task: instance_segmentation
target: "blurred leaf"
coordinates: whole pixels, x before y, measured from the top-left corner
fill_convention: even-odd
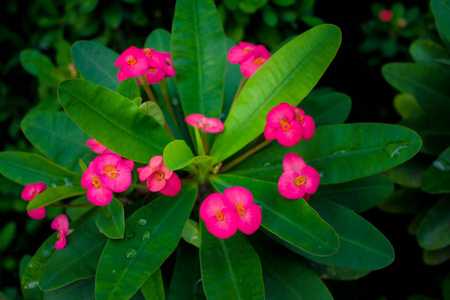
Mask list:
[[[244,78],[240,70],[239,64],[231,64],[227,58],[225,69],[224,92],[224,100],[221,118],[223,120],[227,116],[239,86]],[[227,50],[229,51],[232,47],[236,45],[231,39],[227,39]]]
[[[422,191],[433,194],[446,193],[450,193],[450,184],[449,186],[450,178],[450,146],[445,150],[444,150],[428,169],[425,172],[422,179]]]
[[[428,165],[422,160],[419,158],[415,157],[410,160],[398,166],[387,171],[386,173],[389,178],[396,183],[404,187],[413,188],[419,188],[421,185],[422,177]]]
[[[419,40],[414,41],[411,45],[409,50],[411,55],[415,62],[425,65],[432,66],[441,67],[441,64],[436,60],[441,59],[450,59],[449,55],[445,48],[438,44],[430,40],[423,40],[419,39]]]
[[[15,237],[16,235],[16,230],[17,226],[15,221],[10,221],[4,225],[1,229],[0,234],[0,253],[4,251],[8,248]]]
[[[423,109],[421,108],[416,99],[412,95],[403,93],[398,93],[394,98],[394,105],[395,109],[397,112],[402,118],[402,119],[406,119],[420,116],[424,114],[425,113]]]
[[[197,187],[192,184],[184,184],[180,192],[174,197],[161,196],[147,205],[139,209],[126,220],[125,229],[126,227],[125,239],[115,240],[109,240],[102,254],[98,267],[96,277],[96,298],[103,299],[115,299],[120,298],[127,299],[133,295],[147,278],[160,266],[175,249],[180,239],[183,228],[188,218],[197,195]]]
[[[78,173],[82,172],[78,163],[80,158],[84,161],[88,162],[93,160],[97,155],[86,145],[86,141],[91,138],[86,134],[63,112],[57,112],[43,111],[35,114],[30,114],[23,119],[21,124],[22,130],[27,138],[33,145],[56,163],[63,167]]]
[[[151,117],[142,112],[137,106],[126,98],[110,90],[87,81],[74,79],[65,81],[59,84],[58,89],[58,95],[61,103],[67,113],[75,122],[79,127],[113,152],[137,162],[148,163],[151,157],[159,155],[163,152],[164,146],[172,140],[169,134]],[[95,119],[95,123],[91,122]]]
[[[141,96],[140,91],[139,85],[136,80],[135,78],[130,78],[120,82],[120,83],[117,89],[117,93],[131,100]]]
[[[79,299],[88,300],[94,300],[95,278],[89,278],[80,280],[67,285],[55,290],[49,291],[44,292],[44,300],[58,300],[62,299],[67,300],[75,300]]]
[[[160,107],[154,102],[148,101],[143,103],[139,106],[139,107],[144,113],[150,116],[156,120],[162,127],[166,124],[165,119]]]
[[[287,6],[292,5],[297,1],[293,0],[272,0],[270,1],[280,6]],[[300,1],[303,2],[308,2],[306,1]]]
[[[86,193],[86,188],[79,186],[58,186],[60,187],[49,188],[37,195],[30,201],[27,207],[28,211],[36,209],[53,203],[61,200],[66,199],[77,196],[80,196]]]
[[[200,263],[203,287],[208,300],[221,299],[264,299],[264,287],[262,273],[261,263],[257,253],[250,244],[244,234],[239,231],[229,238],[225,239],[221,239],[214,236],[207,230],[204,222],[200,221],[201,242],[200,253]]]
[[[102,15],[104,19],[104,23],[109,27],[113,28],[114,29],[118,29],[123,19],[123,15],[122,11],[123,9],[118,2],[113,2],[103,10],[103,14]]]
[[[307,25],[311,27],[318,26],[325,23],[326,22],[322,19],[318,17],[313,16],[304,15],[299,17],[299,19]]]
[[[403,188],[397,188],[392,195],[378,206],[382,211],[389,213],[412,214],[418,211],[419,206],[419,202],[423,200],[418,190],[419,189]]]
[[[438,31],[441,38],[446,46],[450,49],[450,12],[449,14],[450,8],[450,4],[445,0],[431,0],[431,9],[436,19],[436,27]]]
[[[444,300],[449,300],[450,298],[450,273],[447,273],[447,275],[445,275],[445,277],[443,281],[442,289],[442,293]]]
[[[164,163],[169,170],[176,170],[181,169],[193,163],[203,163],[203,162],[207,163],[211,161],[210,157],[205,155],[201,156],[194,157],[194,156],[191,150],[184,140],[175,140],[167,145],[164,150],[163,155],[163,159]]]
[[[58,66],[67,67],[73,62],[71,51],[71,44],[65,40],[64,39],[60,39],[56,44],[55,42],[56,54],[56,61]]]
[[[119,85],[119,82],[117,76],[119,68],[114,66],[114,62],[120,56],[115,52],[102,45],[88,41],[77,41],[72,47],[72,55],[76,66],[84,79],[88,80],[94,83],[105,87],[114,91],[116,91]]]
[[[113,198],[111,202],[103,208],[103,209],[98,215],[95,222],[98,229],[110,239],[118,239],[123,238],[125,228],[124,211],[123,205],[120,201],[115,198]]]
[[[423,258],[424,262],[428,265],[435,266],[441,264],[450,259],[450,246],[448,246],[441,249],[435,250],[424,250],[423,253]]]
[[[182,237],[185,241],[198,248],[200,248],[200,237],[199,226],[197,222],[191,219],[188,219],[183,229],[182,233]]]
[[[372,271],[366,271],[356,270],[345,268],[325,265],[310,261],[311,265],[315,271],[322,279],[327,280],[355,280],[364,277]]]
[[[239,8],[244,12],[250,14],[254,13],[254,12],[263,7],[264,7],[268,0],[246,0],[242,1],[243,0],[239,1]]]
[[[278,16],[276,12],[274,11],[270,5],[266,5],[263,10],[262,17],[264,21],[268,26],[273,27],[277,25],[278,21]]]
[[[88,206],[74,207],[68,207],[66,210],[66,214],[69,218],[69,220],[75,220],[79,218],[83,215],[88,211],[96,207],[94,204]],[[87,199],[86,195],[76,198],[69,203],[75,205],[80,204],[91,204],[91,202]]]
[[[37,50],[29,49],[25,49],[20,52],[20,62],[23,68],[30,74],[34,76],[38,77],[40,83],[43,84],[50,82],[56,81],[51,77],[51,72],[55,67],[53,63],[48,56],[43,54]]]
[[[170,52],[170,43],[171,37],[170,32],[164,29],[156,29],[151,32],[151,33],[147,38],[144,45],[145,48],[151,48],[157,50],[155,51],[164,52]]]
[[[306,115],[310,115],[314,120],[316,127],[327,125],[344,123],[347,118],[351,109],[351,100],[349,96],[343,93],[333,92],[321,94],[316,94],[312,92],[302,101],[299,107],[304,110]]]
[[[140,290],[145,298],[145,299],[158,300],[158,299],[163,300],[165,299],[165,297],[163,281],[160,268],[158,268],[146,279],[140,288]]]
[[[214,162],[221,162],[243,147],[263,132],[267,113],[275,106],[284,101],[292,105],[296,105],[305,97],[318,81],[334,57],[341,40],[341,34],[337,27],[330,25],[323,25],[314,28],[302,34],[281,48],[249,79],[241,92],[236,104],[230,112],[225,123],[225,130],[217,137],[210,154],[214,157]],[[248,113],[252,111],[252,119],[248,119]],[[310,74],[306,78],[304,74]]]
[[[421,222],[418,229],[417,236],[419,245],[426,250],[436,250],[450,245],[450,194],[447,194],[439,199],[428,212]]]

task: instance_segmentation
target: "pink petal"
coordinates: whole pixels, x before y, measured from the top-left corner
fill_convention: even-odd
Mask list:
[[[123,81],[132,77],[134,77],[129,75],[122,69],[124,68],[121,68],[118,73],[117,77],[119,82]]]
[[[148,187],[149,191],[156,192],[161,191],[159,190],[163,189],[166,184],[167,180],[165,178],[161,180],[157,180],[156,177],[157,172],[155,172],[151,174],[147,180],[147,189]]]
[[[103,153],[106,149],[106,147],[101,144],[93,138],[86,141],[86,145],[90,147],[94,153]]]
[[[266,125],[275,128],[279,128],[283,122],[286,122],[291,123],[295,116],[294,110],[292,108],[289,104],[283,102],[271,109],[268,113],[266,119]]]
[[[254,62],[254,58],[255,57],[251,56],[249,57],[240,63],[240,69],[244,77],[250,78],[262,65],[255,65]]]
[[[81,179],[81,183],[82,187],[87,188],[93,187],[92,179],[95,177],[99,177],[100,175],[95,172],[94,167],[94,162],[90,162],[88,169],[85,170],[83,174]]]
[[[165,72],[162,68],[154,69],[156,68],[150,68],[146,73],[146,79],[148,84],[152,84],[160,82],[164,77],[166,73]]]
[[[104,206],[110,203],[112,199],[113,195],[112,191],[103,187],[99,188],[92,187],[87,189],[87,199],[92,203],[95,205],[100,206]]]
[[[185,122],[192,126],[192,127],[196,127],[200,129],[199,126],[199,121],[206,118],[204,115],[200,114],[190,114],[192,115],[188,115],[185,119]]]
[[[34,198],[35,196],[44,191],[45,191],[46,187],[46,184],[42,182],[36,182],[38,183],[33,183],[29,184],[26,186],[25,187],[21,193],[21,196],[23,200],[30,200]]]
[[[315,123],[312,117],[306,115],[303,117],[302,132],[303,138],[306,140],[310,139],[313,135],[315,130]]]
[[[31,218],[36,219],[41,219],[45,218],[46,212],[45,207],[41,207],[36,209],[28,211],[27,212],[27,213]]]
[[[177,195],[180,190],[182,185],[180,180],[177,174],[175,173],[174,172],[172,177],[166,180],[166,185],[159,191],[163,194],[171,197]]]
[[[299,122],[297,121],[292,121],[290,124],[290,128],[288,131],[284,131],[281,127],[277,129],[277,141],[282,145],[288,147],[294,146],[295,145],[301,140],[302,136],[302,130]]]
[[[307,201],[309,200],[311,195],[307,193],[305,193],[303,197],[304,200]]]
[[[114,64],[116,67],[120,67],[124,66],[128,64],[128,58],[131,56],[135,57],[135,56],[139,55],[140,51],[140,49],[136,47],[132,46],[131,46],[123,52],[116,60]]]
[[[150,165],[148,165],[143,168],[138,168],[137,170],[139,173],[139,178],[141,182],[142,182],[148,179],[149,176],[153,173],[152,168]]]
[[[115,168],[119,167],[122,157],[116,154],[103,154],[98,156],[94,159],[94,166],[93,164],[94,170],[95,172],[100,175],[105,173],[104,168],[110,165],[114,166]]]
[[[105,173],[100,176],[100,180],[103,186],[108,189],[114,192],[122,192],[128,189],[130,185],[132,180],[131,171],[124,165],[120,164],[116,169],[116,177],[110,177]]]
[[[69,226],[69,222],[68,218],[65,214],[61,214],[54,218],[54,219],[51,224],[51,228],[55,230],[62,232],[62,235],[66,236],[68,231]]]
[[[284,172],[280,177],[278,183],[278,188],[281,195],[289,199],[298,199],[302,197],[305,193],[303,189],[302,188],[295,185],[294,180],[299,176],[297,172],[293,171],[287,171],[289,172]]]
[[[152,168],[154,167],[158,167],[163,161],[163,156],[155,156],[153,157],[152,157],[149,163],[149,164]]]
[[[276,139],[277,128],[275,128],[271,127],[266,124],[264,130],[264,135],[266,139],[267,140],[271,140]]]
[[[221,132],[224,130],[224,126],[223,122],[219,119],[215,118],[206,118],[206,125],[204,128],[205,131],[211,133],[216,133]]]
[[[230,201],[233,205],[233,209],[237,211],[235,206],[239,204],[242,204],[245,208],[250,207],[253,203],[253,196],[251,192],[247,189],[243,187],[235,186],[237,187],[231,187],[224,190],[223,196]]]
[[[254,50],[256,46],[252,44],[244,42],[240,42],[238,46],[236,46],[232,47],[228,53],[228,58],[229,62],[233,64],[242,62],[244,60],[253,55]],[[244,51],[246,47],[250,50],[245,51],[245,54]]]
[[[148,70],[150,66],[149,63],[148,58],[145,54],[141,53],[138,54],[134,56],[135,61],[137,62],[133,65],[125,64],[122,68],[123,72],[132,77],[138,77],[144,75]]]
[[[302,158],[298,155],[295,153],[290,153],[286,154],[283,160],[283,168],[284,172],[290,171],[294,171],[299,172],[299,170],[306,166],[306,164]]]
[[[66,245],[66,240],[65,236],[60,233],[60,238],[58,240],[55,244],[55,248],[59,250],[63,249]]]
[[[121,164],[127,168],[131,171],[132,171],[134,166],[134,162],[132,160],[124,158],[122,158],[120,164]]]
[[[253,203],[250,207],[246,208],[245,215],[243,216],[239,216],[239,218],[238,229],[244,233],[248,235],[254,233],[260,226],[262,219],[262,213],[260,208],[257,204]]]
[[[214,219],[209,222],[205,223],[207,229],[215,236],[222,239],[225,239],[230,237],[236,233],[238,226],[238,217],[236,213],[228,208],[222,208],[222,212],[225,217],[223,221],[219,221],[214,218]]]
[[[171,54],[167,52],[164,52],[162,53],[165,59],[165,63],[163,68],[166,74],[165,75],[166,78],[175,76],[175,72],[172,60]]]
[[[229,208],[233,207],[233,204],[226,198],[221,194],[219,193],[211,193],[202,203],[200,209],[200,216],[202,220],[206,223],[212,218],[216,219],[215,218],[215,215],[218,210],[221,210],[225,208]]]
[[[302,176],[306,178],[306,183],[300,187],[306,192],[306,193],[311,194],[315,193],[317,191],[320,181],[320,177],[319,173],[312,167],[310,166],[306,166],[303,168],[298,172],[299,176]]]
[[[255,48],[253,56],[256,58],[260,57],[263,58],[264,62],[268,60],[271,56],[269,51],[262,45],[259,45]]]

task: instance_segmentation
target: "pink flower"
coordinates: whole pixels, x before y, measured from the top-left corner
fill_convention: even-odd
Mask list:
[[[147,186],[150,191],[155,192],[160,192],[165,195],[170,196],[175,196],[181,189],[181,182],[178,176],[175,172],[168,170],[163,161],[163,156],[155,156],[150,160],[149,165],[143,168],[138,168],[137,170],[139,173],[139,178],[142,182],[147,180]]]
[[[301,140],[302,136],[302,127],[300,122],[296,118],[295,112],[291,105],[283,102],[270,110],[266,118],[266,124],[264,130],[265,139],[270,140],[276,139],[281,145],[289,147],[293,146]]]
[[[58,249],[63,249],[66,245],[66,238],[69,226],[69,224],[67,216],[63,214],[60,214],[53,220],[51,224],[51,228],[58,231],[58,232],[57,236],[58,240],[55,244],[55,248]]]
[[[99,206],[103,206],[109,204],[112,199],[113,195],[112,191],[104,186],[103,182],[102,182],[100,174],[95,171],[95,162],[91,162],[87,170],[83,174],[81,179],[81,183],[82,187],[87,188],[87,199],[95,205]]]
[[[240,62],[240,68],[242,73],[245,77],[250,78],[271,56],[269,52],[263,45],[258,45],[254,50],[253,55],[250,56],[244,60]]]
[[[232,47],[228,53],[228,59],[231,64],[240,63],[249,57],[253,55],[256,45],[250,43],[244,42],[240,42],[239,45]]]
[[[223,196],[230,201],[233,205],[232,209],[237,213],[239,221],[238,224],[238,229],[244,233],[248,235],[254,233],[260,226],[262,219],[262,215],[261,210],[259,206],[253,202],[253,196],[250,191],[242,187],[236,186],[238,187],[232,187],[225,189]]]
[[[164,55],[165,63],[163,67],[163,68],[165,72],[165,78],[173,77],[175,76],[175,72],[173,64],[172,59],[171,53],[166,52],[162,52],[163,57]]]
[[[133,46],[131,46],[121,54],[119,58],[115,62],[115,67],[121,67],[118,73],[118,81],[122,81],[132,77],[138,77],[144,75],[148,70],[150,65],[148,58],[146,54],[144,54],[143,50]]]
[[[107,148],[101,144],[93,138],[91,139],[89,139],[86,143],[86,145],[90,147],[94,153],[103,153]]]
[[[28,184],[23,190],[21,194],[22,199],[28,201],[30,201],[35,198],[35,196],[46,190],[46,184],[42,182]],[[27,211],[27,213],[31,218],[36,219],[43,219],[45,216],[46,212],[45,207],[41,207],[33,210]]]
[[[191,114],[185,118],[185,121],[190,125],[194,127],[196,127],[200,130],[203,130],[210,133],[216,133],[220,132],[224,130],[224,126],[223,122],[216,118],[208,118],[201,114]]]
[[[392,20],[393,16],[393,12],[390,10],[385,9],[380,11],[379,16],[380,20],[384,22],[388,22]]]
[[[207,229],[215,236],[219,238],[224,239],[228,238],[235,234],[238,228],[239,219],[239,215],[232,209],[229,207],[234,207],[233,203],[232,203],[223,195],[219,193],[213,193],[206,198],[202,203],[200,209],[200,214],[201,218],[205,223]]]
[[[305,112],[301,109],[297,107],[291,106],[294,110],[295,115],[295,119],[299,122],[302,129],[302,137],[306,140],[310,139],[313,135],[315,130],[315,123],[312,117],[305,115]]]
[[[100,181],[105,187],[113,192],[122,192],[126,190],[130,185],[132,180],[131,171],[134,165],[132,161],[127,160],[126,163],[122,163],[122,157],[116,154],[111,153],[109,154],[104,154],[97,156],[94,160],[94,170],[96,174],[100,175]]]
[[[283,167],[284,173],[280,177],[278,183],[278,188],[281,195],[289,199],[298,199],[306,196],[309,200],[310,195],[316,192],[319,185],[320,179],[319,173],[313,168],[307,165],[301,157],[294,153],[288,153],[283,160]]]

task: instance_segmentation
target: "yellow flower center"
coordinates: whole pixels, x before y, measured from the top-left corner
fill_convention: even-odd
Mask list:
[[[113,165],[109,165],[104,168],[104,170],[105,174],[109,177],[112,178],[116,178],[117,176],[117,170]]]
[[[306,182],[306,178],[302,176],[300,176],[294,179],[294,184],[299,187],[305,184]]]
[[[242,52],[244,54],[251,50],[251,48],[249,47],[245,47]]]
[[[130,56],[127,61],[128,65],[135,65],[137,62],[137,60],[132,56]]]
[[[291,126],[288,122],[284,122],[281,126],[282,130],[285,131],[285,132],[290,130],[290,126]]]
[[[264,61],[264,59],[260,57],[254,59],[254,64],[257,65],[261,65]]]
[[[99,178],[97,177],[93,177],[92,179],[92,183],[94,186],[94,187],[98,189],[99,188],[101,188],[101,184]]]
[[[304,117],[302,115],[298,114],[296,117],[297,120],[300,121],[301,124],[305,123],[304,122]]]
[[[221,210],[218,210],[215,214],[215,216],[217,220],[222,222],[223,221],[225,220],[225,216]]]
[[[158,181],[160,181],[164,179],[165,175],[165,173],[161,171],[157,173],[156,174],[155,176]]]
[[[236,206],[239,216],[244,216],[246,213],[246,211],[243,205],[244,204],[237,204]]]
[[[144,50],[144,54],[149,57],[152,57],[151,50],[149,48],[145,48]]]

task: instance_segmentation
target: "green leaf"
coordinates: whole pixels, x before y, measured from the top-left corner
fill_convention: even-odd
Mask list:
[[[297,1],[293,0],[270,0],[274,3],[280,6],[289,6],[295,3]],[[308,2],[306,1],[301,1],[304,2]]]
[[[142,293],[145,299],[154,300],[152,299],[159,300],[163,300],[165,299],[165,295],[163,281],[160,268],[158,268],[147,278],[140,288],[140,290]]]
[[[188,219],[183,229],[182,233],[182,237],[184,240],[192,245],[196,246],[198,249],[200,246],[200,237],[199,226],[197,222],[191,219]]]
[[[56,56],[55,58],[58,66],[67,67],[73,62],[71,51],[71,44],[65,40],[63,38],[56,43],[55,44]]]
[[[150,116],[156,120],[161,126],[164,126],[166,122],[163,114],[160,107],[156,103],[148,101],[143,103],[138,107],[144,112],[144,113]]]
[[[421,116],[425,113],[423,109],[421,108],[416,99],[412,95],[403,93],[399,93],[401,94],[397,94],[394,98],[394,105],[395,109],[400,116],[404,119]]]
[[[246,1],[239,1],[239,8],[244,12],[248,14],[251,14],[255,12],[266,4],[268,0],[248,0]]]
[[[114,91],[119,87],[119,83],[117,76],[119,68],[114,66],[115,60],[120,56],[116,52],[102,45],[88,41],[77,41],[72,47],[72,55],[77,68],[83,77],[85,79]]]
[[[262,17],[264,21],[268,26],[273,27],[277,25],[278,21],[278,16],[277,14],[270,5],[266,5],[263,10]]]
[[[145,42],[144,48],[151,48],[157,50],[155,51],[164,52],[170,52],[170,43],[171,37],[170,32],[164,29],[156,29],[151,32],[151,33],[147,38]]]
[[[125,239],[117,240],[109,240],[104,250],[98,266],[96,278],[96,299],[127,299],[133,295],[147,278],[160,266],[175,249],[180,239],[183,228],[188,218],[197,195],[197,187],[192,184],[184,184],[180,192],[174,197],[161,196],[147,205],[138,210],[126,220],[125,229],[126,227]]]
[[[422,195],[417,189],[403,188],[397,188],[391,196],[387,199],[378,205],[379,209],[384,212],[390,213],[413,214],[417,212],[419,207],[419,203],[423,200]]]
[[[135,78],[130,78],[128,79],[123,81],[119,84],[117,89],[117,93],[131,100],[132,100],[141,96],[140,91],[139,85]]]
[[[450,86],[446,83],[450,82],[450,72],[442,68],[409,63],[390,63],[382,66],[382,73],[386,81],[392,86],[401,92],[411,94],[415,97],[422,108],[426,111],[436,110],[444,108],[449,109],[450,107]]]
[[[374,207],[388,197],[394,190],[394,183],[384,175],[378,174],[344,183],[331,185],[322,185],[314,195],[325,199],[333,201],[357,213],[361,213]]]
[[[219,299],[264,299],[264,288],[261,264],[257,253],[249,243],[243,233],[237,232],[231,237],[227,239],[220,239],[214,236],[207,230],[204,222],[200,221],[201,242],[200,253],[200,262],[203,285],[206,297],[210,300]]]
[[[72,300],[82,299],[85,300],[94,300],[95,282],[95,278],[90,278],[77,281],[58,289],[44,292],[45,300],[61,300],[59,299]]]
[[[30,74],[37,77],[42,85],[51,82],[57,81],[51,76],[51,72],[55,67],[49,57],[43,54],[37,50],[30,49],[26,49],[21,51],[19,56],[20,62],[23,68]]]
[[[172,38],[171,45],[173,60],[176,72],[176,79],[183,109],[185,116],[196,113],[202,114],[208,117],[220,117],[222,106],[223,86],[226,56],[225,38],[222,26],[213,1],[209,0],[179,0],[176,4],[172,30]]]
[[[330,255],[337,251],[339,244],[339,240],[335,231],[302,199],[295,201],[290,200],[283,197],[279,194],[277,184],[269,182],[257,180],[231,175],[221,175],[219,176],[211,176],[210,179],[215,188],[220,192],[231,186],[241,186],[249,190],[252,194],[254,198],[254,202],[260,205],[262,213],[262,221],[261,226],[268,230],[287,242],[312,254],[320,256]]]
[[[68,169],[78,173],[82,171],[79,165],[79,159],[89,162],[93,160],[96,155],[86,144],[86,141],[91,138],[86,134],[63,112],[43,111],[35,114],[30,114],[23,119],[21,124],[22,130],[27,138],[33,145],[56,163]]]
[[[289,153],[296,153],[305,160],[306,164],[310,165],[318,171],[321,176],[320,184],[342,183],[382,172],[406,161],[416,154],[421,146],[421,139],[413,130],[397,125],[361,123],[354,124],[330,125],[317,128],[312,138],[308,141],[303,140],[293,147],[286,147],[279,145],[273,146],[250,157],[229,171],[233,174],[258,179],[277,182],[283,172],[282,163],[284,156]]]
[[[79,185],[81,181],[81,176],[62,167],[39,155],[29,153],[6,151],[0,153],[0,170],[1,174],[11,180],[23,185],[27,185],[31,183],[42,182],[46,183],[47,186],[70,185]]]
[[[201,156],[194,157],[194,156],[191,150],[184,140],[175,140],[167,145],[164,150],[163,155],[163,159],[164,163],[169,170],[176,170],[181,169],[193,163],[197,164],[200,163],[211,162],[211,157],[205,155]]]
[[[137,106],[128,99],[110,90],[87,81],[73,79],[65,81],[59,84],[58,89],[58,95],[61,103],[67,113],[81,129],[93,137],[99,142],[115,153],[138,162],[147,163],[151,157],[159,155],[163,152],[164,146],[172,140],[169,134],[151,117],[142,112]]]
[[[443,0],[431,0],[431,9],[436,19],[436,27],[441,38],[446,46],[450,49],[450,5],[447,1]]]
[[[321,25],[307,31],[285,45],[272,56],[246,83],[236,103],[225,121],[225,130],[218,135],[211,151],[211,155],[214,159],[214,163],[223,161],[243,147],[263,132],[267,114],[271,109],[282,102],[286,102],[292,105],[297,105],[311,90],[318,81],[334,57],[340,44],[341,38],[340,30],[336,26],[330,25]]]
[[[450,57],[445,48],[438,44],[430,40],[419,40],[414,41],[411,45],[409,50],[411,55],[415,62],[425,65],[441,67],[441,64],[436,60],[441,59],[449,59]]]
[[[422,178],[422,187],[423,191],[433,194],[442,193],[450,193],[450,188],[449,184],[450,180],[450,146],[443,152],[439,156],[425,172],[424,176]]]
[[[125,227],[124,213],[124,209],[123,205],[120,201],[115,198],[113,198],[111,202],[107,205],[104,208],[99,214],[96,219],[96,224],[99,230],[109,238],[114,239],[123,238]]]
[[[95,276],[98,263],[107,238],[100,233],[95,223],[95,212],[86,220],[81,220],[74,232],[67,236],[67,244],[65,248],[55,251],[45,267],[39,280],[39,285],[42,290],[51,290],[56,289],[78,280]],[[52,236],[55,243],[57,239],[55,232]]]
[[[424,250],[423,253],[423,258],[424,262],[428,265],[435,266],[445,262],[446,261],[450,259],[450,246],[441,249],[435,250]]]
[[[310,261],[310,265],[314,268],[315,271],[321,278],[329,280],[355,280],[365,276],[372,271],[367,271],[355,270],[344,268],[334,266],[330,266],[322,264],[317,263]]]
[[[404,187],[413,188],[419,188],[421,185],[422,177],[425,171],[428,166],[427,162],[423,161],[418,155],[410,160],[398,166],[387,171],[386,173],[389,178],[396,183]]]
[[[87,198],[86,195],[76,198],[69,203],[73,205],[84,204],[91,204],[93,205],[89,205],[77,207],[69,207],[66,209],[66,213],[69,218],[69,220],[75,220],[79,218],[85,214],[88,211],[96,207],[96,206],[91,203]]]
[[[312,91],[302,102],[299,107],[305,111],[305,114],[311,116],[314,120],[316,127],[327,125],[344,123],[350,113],[351,107],[351,100],[349,96],[343,93],[333,92],[315,95]]]
[[[447,220],[450,220],[450,193],[441,198],[434,204],[420,223],[417,233],[417,237],[419,245],[426,250],[436,250],[450,245],[450,222]]]
[[[200,131],[199,130],[197,127],[194,127],[195,141],[196,141],[197,153],[201,156],[205,155],[205,146],[203,143],[203,142]]]
[[[16,235],[16,229],[17,225],[14,221],[10,221],[3,226],[0,231],[0,253],[7,249],[11,242],[12,242]]]
[[[137,97],[131,100],[131,101],[138,106],[141,106],[142,102],[142,98],[141,97]]]
[[[86,188],[79,186],[61,186],[53,188],[48,188],[30,201],[27,207],[28,211],[36,209],[50,204],[61,200],[66,199],[77,196],[80,196],[86,194]]]
[[[224,91],[224,100],[222,112],[221,119],[225,118],[228,114],[237,91],[242,81],[242,80],[246,80],[246,77],[243,77],[242,73],[241,73],[239,64],[231,64],[227,59],[225,68]],[[231,39],[227,38],[227,49],[228,53],[232,47],[236,45]]]

